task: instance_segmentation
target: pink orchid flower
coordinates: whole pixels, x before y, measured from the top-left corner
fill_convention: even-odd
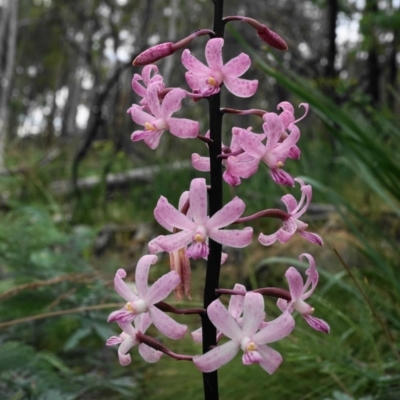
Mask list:
[[[281,135],[284,130],[284,126],[282,121],[276,113],[268,113],[263,116],[264,122],[263,127],[267,140],[265,146],[259,139],[263,136],[244,129],[238,129],[235,133],[239,137],[239,142],[246,154],[251,157],[246,160],[235,157],[228,157],[227,162],[232,174],[244,178],[248,178],[257,171],[259,163],[262,161],[270,168],[270,173],[273,180],[278,184],[292,186],[294,185],[294,180],[292,176],[282,169],[292,147],[296,144],[300,137],[300,131],[295,124],[291,124],[289,128],[291,132],[289,136],[280,143]]]
[[[163,79],[161,75],[158,73],[158,69],[156,65],[146,65],[142,71],[142,75],[134,74],[132,81],[132,88],[136,94],[143,98],[139,103],[142,106],[143,110],[147,110],[150,111],[150,108],[148,108],[147,89],[152,83],[157,82],[159,86],[158,87],[158,91],[164,89]],[[145,84],[143,85],[139,82],[141,81]],[[151,76],[153,72],[155,75]]]
[[[232,138],[231,143],[229,147],[229,152],[234,154],[237,153],[235,157],[240,162],[253,161],[251,160],[255,160],[247,154],[242,152],[243,151],[239,143],[238,135],[236,133],[239,128],[234,127],[232,130]],[[210,157],[203,157],[196,153],[193,153],[191,158],[192,166],[196,169],[200,171],[206,172],[210,171]],[[223,178],[230,186],[234,187],[240,185],[241,181],[240,177],[235,175],[231,173],[230,169],[230,165],[224,159],[222,162],[223,166],[224,164],[225,170],[223,174]],[[264,135],[260,135],[260,141],[266,136]],[[227,149],[227,147],[222,144],[222,150]],[[209,132],[204,136],[209,137]],[[241,155],[239,153],[242,151]]]
[[[108,339],[106,343],[107,346],[119,345],[118,354],[119,361],[122,366],[128,366],[131,362],[131,357],[128,353],[131,348],[137,345],[139,353],[146,362],[153,363],[159,360],[163,353],[143,343],[140,343],[136,338],[136,334],[139,332],[144,334],[152,322],[149,313],[144,313],[134,319],[135,328],[129,323],[119,323],[120,328],[124,331],[118,336],[113,336]]]
[[[153,115],[146,113],[139,105],[134,105],[128,110],[134,122],[144,127],[144,130],[134,131],[131,136],[131,140],[135,142],[142,140],[152,149],[158,148],[161,136],[165,130],[169,130],[174,135],[180,138],[193,138],[197,137],[199,130],[199,122],[183,118],[175,118],[171,115],[180,109],[182,99],[186,97],[186,93],[183,89],[176,88],[167,93],[161,104],[158,95],[159,87],[160,83],[156,81],[150,84],[147,90],[147,105]]]
[[[228,307],[228,311],[239,324],[241,326],[242,321],[241,316],[243,311],[244,303],[244,296],[240,295],[231,295]],[[202,343],[202,328],[199,328],[191,333],[192,338],[195,342]],[[241,292],[246,293],[246,289],[244,285],[239,284],[235,284],[233,290]],[[222,338],[223,334],[219,331],[217,331],[217,342]]]
[[[114,284],[115,289],[118,294],[128,302],[122,309],[112,312],[108,318],[108,322],[116,322],[124,324],[132,322],[137,315],[148,312],[153,323],[160,332],[172,339],[179,339],[183,337],[187,329],[185,325],[179,324],[159,309],[154,305],[166,298],[179,283],[181,278],[174,270],[160,277],[149,289],[148,284],[148,277],[150,266],[156,262],[158,257],[154,255],[145,255],[138,262],[135,275],[136,286],[138,294],[134,293],[123,280],[126,276],[125,270],[119,269],[115,275]]]
[[[266,371],[272,375],[282,362],[282,357],[278,352],[266,345],[279,340],[289,335],[295,326],[295,322],[290,313],[286,312],[274,320],[270,322],[263,329],[259,330],[260,325],[264,318],[264,301],[262,295],[258,293],[247,292],[245,296],[243,310],[243,318],[241,326],[235,319],[226,309],[218,299],[212,302],[207,309],[207,313],[211,321],[218,330],[231,340],[220,346],[215,347],[203,355],[193,357],[194,363],[201,372],[211,372],[226,364],[233,359],[241,347],[244,353],[242,359],[243,364],[247,365],[257,363]]]
[[[314,259],[310,254],[304,253],[298,257],[301,262],[303,257],[307,258],[309,263],[309,268],[306,270],[307,280],[305,284],[301,275],[294,267],[290,267],[285,274],[286,278],[288,281],[291,298],[292,300],[289,302],[283,299],[277,300],[277,305],[282,312],[287,311],[291,313],[295,310],[299,312],[306,321],[313,329],[326,333],[330,333],[330,327],[325,321],[312,316],[315,309],[308,304],[303,300],[308,299],[313,293],[318,283],[319,275],[316,268],[316,264]]]
[[[196,259],[208,256],[209,249],[207,241],[208,237],[221,244],[232,247],[241,248],[245,247],[251,242],[253,230],[251,227],[247,227],[242,230],[222,230],[221,228],[228,226],[239,218],[245,210],[245,203],[237,197],[232,200],[210,218],[207,215],[207,190],[205,178],[198,178],[192,180],[190,188],[189,195],[191,218],[183,214],[170,204],[165,197],[161,196],[154,211],[155,218],[162,221],[182,231],[166,236],[159,236],[156,240],[156,244],[162,249],[170,253],[192,243],[187,251],[187,255],[191,258]]]
[[[307,240],[312,243],[319,245],[323,245],[323,240],[319,235],[306,231],[308,225],[299,219],[306,211],[310,204],[312,197],[312,189],[311,185],[305,185],[304,181],[296,177],[295,181],[300,182],[302,195],[299,204],[292,195],[288,194],[283,196],[281,200],[286,206],[289,217],[285,220],[284,220],[281,228],[273,234],[269,235],[260,234],[258,239],[261,244],[268,246],[277,241],[281,243],[287,243],[296,231]]]
[[[222,57],[222,48],[225,41],[221,38],[213,38],[208,41],[205,50],[205,55],[208,65],[205,65],[190,54],[190,51],[186,49],[182,55],[182,63],[188,71],[185,75],[188,84],[193,92],[206,97],[219,92],[222,82],[230,92],[239,97],[250,97],[256,92],[258,85],[258,80],[248,80],[238,78],[242,75],[249,69],[251,62],[249,56],[243,53],[234,58],[224,65]]]

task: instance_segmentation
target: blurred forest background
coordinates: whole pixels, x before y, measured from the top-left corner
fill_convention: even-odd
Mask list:
[[[181,141],[165,133],[156,152],[130,140],[130,133],[137,129],[126,110],[139,100],[130,87],[133,74],[142,71],[131,64],[137,54],[158,42],[179,40],[199,28],[212,28],[212,4],[210,0],[0,0],[0,399],[20,400],[129,399],[203,399],[201,374],[189,363],[178,363],[164,356],[156,365],[146,364],[132,348],[132,364],[126,368],[119,366],[115,348],[105,348],[105,340],[118,331],[106,322],[107,315],[122,301],[113,291],[112,279],[117,268],[125,268],[132,280],[137,259],[147,252],[147,241],[164,231],[153,220],[152,211],[161,193],[174,205],[194,176],[205,176],[190,168],[190,156],[193,151],[206,155],[206,146],[198,140]],[[287,285],[282,275],[291,264],[303,267],[295,259],[306,250],[315,256],[322,280],[312,300],[317,316],[328,321],[332,329],[330,336],[312,331],[299,317],[297,327],[290,337],[275,346],[284,356],[283,366],[270,378],[257,365],[243,367],[239,358],[220,370],[221,398],[247,400],[270,399],[389,400],[400,399],[400,277],[399,268],[400,162],[399,128],[400,0],[255,0],[249,1],[225,0],[225,15],[244,15],[258,19],[285,38],[290,49],[282,53],[267,48],[247,25],[237,22],[228,24],[224,49],[225,61],[244,51],[255,61],[245,78],[260,80],[259,89],[252,99],[231,98],[224,90],[223,105],[236,108],[261,108],[273,112],[279,102],[310,103],[310,115],[300,123],[302,159],[288,164],[288,172],[313,184],[315,197],[305,220],[325,239],[325,247],[317,249],[299,237],[286,244],[263,248],[255,242],[246,252],[229,251],[229,260],[222,270],[221,287],[230,287],[238,281],[250,288]],[[226,201],[237,193],[248,203],[246,214],[269,207],[283,207],[279,200],[286,191],[273,183],[264,169],[234,190],[225,187]],[[179,53],[157,63],[167,85],[187,88]],[[200,121],[202,135],[207,131],[207,101],[185,101],[181,114]],[[258,119],[226,115],[223,135],[229,134],[230,126],[253,126],[256,133],[262,131]],[[201,305],[204,264],[194,263],[193,306]],[[175,351],[193,355],[201,350],[189,340],[177,343],[162,338]],[[203,60],[206,37],[190,43],[191,52]],[[256,234],[272,232],[277,226],[262,220],[254,225]],[[153,279],[169,269],[166,256],[152,269]],[[199,318],[182,319],[194,330],[200,324]],[[268,315],[276,313],[274,301],[266,300]]]

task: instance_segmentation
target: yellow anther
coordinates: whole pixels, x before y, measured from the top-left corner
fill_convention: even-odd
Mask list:
[[[315,310],[312,306],[312,308],[310,310],[309,314],[313,314]]]
[[[279,161],[278,163],[277,161],[276,168],[280,168],[284,166],[284,163],[281,161]]]
[[[209,77],[207,80],[207,84],[208,84],[215,87],[215,86],[219,86],[217,82],[214,77]]]
[[[127,302],[125,306],[125,309],[128,311],[133,312],[133,310],[132,306],[130,302]]]
[[[148,122],[146,122],[144,126],[145,130],[148,131],[155,131],[156,129],[153,124],[152,124]]]
[[[204,240],[203,236],[201,234],[197,233],[194,237],[194,239],[193,237],[194,241],[199,242],[203,242]]]
[[[250,342],[250,344],[249,342],[246,348],[247,351],[253,351],[257,350],[257,347],[255,343],[254,342]]]

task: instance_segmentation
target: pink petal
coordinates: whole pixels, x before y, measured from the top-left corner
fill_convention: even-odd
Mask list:
[[[252,157],[258,159],[262,158],[265,154],[266,150],[265,146],[261,143],[258,135],[251,132],[247,130],[241,129],[238,133],[239,138],[239,142],[244,151]]]
[[[287,310],[288,308],[289,303],[286,300],[279,298],[276,303],[278,308],[283,312]],[[289,309],[288,311],[290,312]]]
[[[193,153],[191,157],[192,166],[197,170],[206,172],[210,171],[210,158],[208,157],[202,157],[198,154],[197,153]]]
[[[150,316],[148,311],[137,316],[134,321],[135,325],[137,328],[141,333],[145,333],[146,331],[152,323],[151,317]]]
[[[178,274],[174,271],[171,271],[159,278],[148,290],[146,295],[144,299],[148,305],[155,304],[164,299],[168,296],[175,287],[179,284],[181,280]]]
[[[276,150],[283,154],[288,154],[288,153],[293,146],[297,143],[300,138],[300,130],[294,125],[290,125],[292,126],[288,129],[292,132],[288,136],[283,142],[279,144],[278,148]]]
[[[191,333],[192,338],[194,342],[198,343],[202,343],[202,328],[198,328],[198,329],[192,332]]]
[[[243,335],[239,326],[237,322],[234,317],[230,314],[220,301],[217,299],[210,304],[207,309],[207,313],[210,320],[216,328],[222,332],[226,336],[232,339],[238,343],[240,343]]]
[[[242,335],[248,337],[253,336],[258,329],[265,316],[264,307],[264,302],[263,298],[261,294],[249,292],[245,294],[243,314],[242,331]]]
[[[152,81],[158,80],[162,80],[162,78],[159,74],[158,76],[158,67],[155,65],[151,64],[143,67],[142,72],[142,76],[143,80],[147,87],[148,86],[152,83]],[[153,73],[155,74],[152,79],[151,77],[151,74]]]
[[[295,145],[289,149],[288,158],[295,159],[295,160],[299,160],[301,155],[301,152],[297,145]]]
[[[330,327],[324,320],[320,319],[319,319],[310,315],[306,315],[302,314],[303,317],[310,326],[314,329],[321,332],[326,333],[330,333]]]
[[[235,356],[238,352],[240,347],[238,344],[233,341],[228,341],[222,345],[214,348],[202,355],[193,357],[193,362],[199,370],[203,372],[211,372],[216,370],[222,366],[230,362]]]
[[[239,318],[243,311],[244,300],[245,296],[239,295],[232,295],[229,302],[228,311],[235,319]],[[244,285],[239,284],[235,284],[233,290],[238,291],[240,291],[246,293],[246,289]]]
[[[207,193],[206,182],[204,178],[197,178],[192,180],[189,191],[190,205],[192,217],[194,221],[197,225],[199,224],[204,225],[207,220]]]
[[[221,69],[223,65],[222,52],[222,48],[224,44],[224,40],[221,38],[213,38],[208,41],[206,45],[205,54],[206,59],[209,66],[212,70],[219,70]]]
[[[137,344],[137,342],[134,338],[128,337],[123,341],[119,347],[118,352],[119,361],[122,366],[126,366],[130,364],[131,362],[131,355],[127,354],[130,349]]]
[[[289,241],[296,231],[297,229],[297,224],[295,219],[293,218],[289,218],[288,220],[284,221],[283,222],[283,226],[276,232],[277,238],[277,240],[281,243],[285,243]]]
[[[147,91],[147,104],[152,114],[157,118],[162,118],[162,114],[160,101],[159,99],[158,92],[160,88],[160,83],[158,82],[153,82],[148,86]]]
[[[141,107],[137,105],[132,105],[132,106],[129,111],[134,122],[142,126],[144,126],[147,122],[151,122],[157,119],[155,117],[143,111]]]
[[[242,230],[221,230],[213,229],[208,231],[209,237],[219,243],[230,247],[241,248],[248,246],[252,240],[253,228],[247,227]]]
[[[154,239],[153,239],[148,243],[148,247],[150,254],[156,254],[160,252],[161,252],[165,251],[158,245],[157,240],[158,242],[158,237]],[[160,236],[162,236],[161,234]]]
[[[177,112],[181,107],[182,99],[186,97],[186,93],[183,89],[176,88],[167,93],[167,94],[163,100],[161,107],[161,114],[163,119],[168,122],[168,120],[174,112]]]
[[[280,115],[279,113],[279,117],[282,123],[284,129],[287,129],[290,125],[294,123],[295,119],[293,114],[288,111],[283,111]]]
[[[305,285],[308,289],[308,287],[311,282],[311,288],[308,292],[303,294],[302,298],[303,300],[309,297],[314,291],[318,283],[319,276],[318,272],[316,268],[316,264],[314,258],[310,254],[306,253],[302,253],[299,257],[299,259],[301,262],[303,257],[307,258],[309,264],[309,268],[306,271],[306,275],[308,276],[307,281]]]
[[[195,57],[191,55],[190,51],[186,49],[186,50],[183,51],[182,56],[182,63],[185,67],[187,69],[195,74],[210,75],[211,71],[209,67],[206,66],[196,58]]]
[[[281,200],[286,206],[288,213],[292,213],[296,208],[297,206],[297,202],[293,195],[287,194],[281,198]]]
[[[294,184],[294,179],[289,173],[279,168],[277,169],[271,169],[270,172],[272,179],[277,183],[281,185],[292,186],[293,188]]]
[[[289,335],[294,328],[295,324],[295,321],[289,312],[284,312],[282,315],[270,322],[269,321],[267,326],[252,336],[254,342],[259,345],[276,342]]]
[[[172,117],[168,119],[169,130],[172,134],[180,138],[194,138],[198,136],[199,130],[199,122],[188,119],[182,118],[174,118]]]
[[[259,163],[260,163],[260,158],[251,159],[242,163],[237,157],[231,156],[227,160],[227,171],[234,177],[248,178],[257,172]]]
[[[256,92],[258,85],[258,80],[247,80],[238,78],[224,77],[224,83],[227,89],[233,94],[239,97],[246,98],[251,97]]]
[[[261,233],[258,238],[259,242],[263,245],[265,246],[269,246],[276,242],[277,240],[277,233],[276,233],[269,235],[265,235]]]
[[[303,279],[301,275],[294,267],[291,267],[286,271],[285,276],[288,282],[291,297],[293,302],[301,298],[301,297],[303,293],[304,284]]]
[[[162,352],[158,351],[151,347],[143,343],[141,343],[138,347],[138,349],[139,353],[144,360],[149,363],[154,363],[158,361],[161,357],[163,354]]]
[[[298,233],[308,241],[311,243],[321,246],[323,245],[323,241],[321,237],[318,235],[314,233],[305,231],[298,231]]]
[[[234,78],[239,77],[245,73],[249,68],[251,64],[251,60],[249,56],[247,54],[241,53],[236,57],[232,59],[223,66],[222,70],[221,70],[225,77],[230,77]]]
[[[190,220],[187,216],[176,210],[176,208],[172,206],[164,196],[161,196],[158,202],[156,207],[157,213],[155,213],[156,218],[161,218],[165,222],[171,226],[188,231],[194,232],[197,226],[194,222]],[[192,209],[192,202],[191,207]]]
[[[194,91],[196,91],[201,92],[204,88],[208,87],[207,80],[210,75],[209,73],[206,75],[198,75],[190,71],[185,73],[185,77],[188,84],[190,88]]]
[[[158,257],[154,255],[144,255],[139,261],[136,268],[135,273],[135,282],[139,297],[143,299],[147,293],[148,287],[148,275],[150,266],[156,263],[158,259]]]
[[[189,191],[184,191],[180,197],[178,205],[178,210],[182,210],[183,207],[189,199]],[[186,215],[190,214],[189,213],[189,211],[188,211]]]
[[[123,340],[121,337],[117,336],[112,336],[106,341],[106,345],[109,346],[118,345],[116,344],[121,344]]]
[[[283,101],[277,105],[277,110],[282,109],[282,110],[290,112],[292,114],[294,114],[294,107],[291,105],[292,104],[286,101]]]
[[[225,171],[223,174],[223,178],[226,183],[233,187],[237,186],[241,184],[241,179],[237,176],[232,175],[229,171]]]
[[[143,138],[143,140],[149,148],[153,150],[157,148],[159,146],[160,140],[161,137],[164,131],[156,131],[153,133]]]
[[[263,345],[259,345],[261,346],[258,346],[258,351],[264,360],[258,364],[265,370],[265,371],[271,375],[275,372],[282,362],[282,357],[280,353],[273,349],[268,346]]]
[[[284,129],[282,122],[278,115],[274,113],[266,113],[263,117],[264,122],[263,127],[264,131],[268,134],[268,138],[267,145],[268,148],[273,147],[277,143],[281,136],[281,134]]]
[[[137,314],[134,314],[133,312],[126,310],[124,306],[123,308],[115,311],[110,314],[107,319],[107,322],[116,322],[120,324],[125,324],[129,323],[129,324],[133,321]]]
[[[170,253],[174,251],[178,250],[188,245],[192,240],[193,232],[189,231],[182,231],[177,233],[165,236],[159,236],[157,240],[157,245],[165,251]]]
[[[243,213],[245,209],[245,204],[239,197],[235,197],[221,209],[217,212],[207,221],[205,225],[207,229],[217,229],[228,226],[237,220]]]
[[[123,280],[126,276],[126,271],[122,269],[118,269],[115,276],[114,281],[114,287],[116,291],[124,300],[129,301],[135,301],[139,299],[139,297],[135,294],[132,291],[128,286]]]
[[[153,322],[157,329],[166,336],[170,338],[175,340],[180,339],[186,334],[187,326],[178,323],[166,314],[154,306],[149,307],[149,312]]]
[[[137,81],[142,81],[142,77],[138,74],[134,74],[132,81],[132,88],[135,92],[137,94],[142,98],[146,96],[146,92],[147,92],[146,88]]]

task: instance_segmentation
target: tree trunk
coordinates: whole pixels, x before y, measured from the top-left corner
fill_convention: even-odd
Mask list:
[[[12,85],[12,81],[14,73],[14,68],[16,49],[19,0],[7,0],[4,4],[1,20],[1,26],[2,35],[0,38],[3,42],[0,48],[0,74],[2,78],[0,82],[0,170],[4,169],[4,161],[5,143],[7,135],[9,115],[9,103]]]

